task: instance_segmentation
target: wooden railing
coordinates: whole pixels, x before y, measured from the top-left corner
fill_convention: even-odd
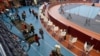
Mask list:
[[[95,46],[94,46],[94,50],[91,52],[90,56],[92,56],[92,53],[98,53],[96,51],[100,50],[99,46],[100,47],[99,43],[100,43],[100,41],[98,39],[95,39],[95,38],[92,39],[91,36],[89,36],[88,34],[86,34],[70,26],[70,25],[67,24],[66,25],[54,18],[59,17],[59,16],[57,16],[55,15],[53,16],[49,13],[49,9],[52,8],[54,6],[58,5],[56,3],[52,5],[50,5],[50,7],[48,9],[45,10],[45,14],[46,14],[45,17],[46,17],[53,22],[54,25],[58,26],[60,29],[67,29],[68,30],[68,35],[71,35],[75,37],[78,37],[78,42],[74,46],[76,48],[75,50],[77,50],[78,52],[81,52],[84,53],[84,50],[83,50],[83,44],[85,43],[85,41],[91,42],[91,44],[94,44]],[[64,46],[68,46],[68,40],[64,41],[64,43],[61,44],[64,44]],[[53,32],[51,31],[49,33],[52,35]],[[77,55],[80,55],[80,53],[76,53]],[[90,5],[90,3],[85,3]],[[58,37],[56,36],[57,37],[56,40],[58,40]],[[41,22],[43,22],[42,19]],[[44,26],[45,28],[47,28]],[[65,45],[64,43],[66,43]],[[69,38],[69,37],[66,37]],[[98,55],[98,54],[95,54]],[[80,3],[80,4],[82,4]],[[48,15],[46,16],[46,15]],[[67,22],[68,23],[68,21]],[[60,4],[60,3],[59,3]],[[54,12],[55,13],[55,12]],[[48,16],[48,17],[47,16]],[[55,17],[54,16],[55,16]],[[60,17],[61,18],[61,17]],[[62,18],[63,19],[63,18]],[[65,20],[66,21],[66,20]],[[44,24],[43,24],[44,25]],[[48,31],[48,30],[47,30]],[[54,37],[54,36],[53,36]],[[81,43],[80,43],[81,42]],[[79,46],[78,46],[79,45]]]

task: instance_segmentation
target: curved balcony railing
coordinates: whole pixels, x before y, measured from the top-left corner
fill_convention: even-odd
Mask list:
[[[92,55],[93,52],[97,53],[97,56],[99,56],[100,53],[98,53],[98,50],[96,50],[94,49],[89,52],[87,52],[84,50],[84,44],[82,42],[80,42],[80,40],[77,40],[76,43],[73,43],[73,44],[70,42],[70,34],[66,34],[66,40],[65,41],[61,42],[63,46],[63,45],[68,48],[67,49],[69,49],[71,51],[74,52],[76,55],[78,55],[78,56],[86,56],[89,55],[89,56],[94,56]],[[42,4],[41,9],[39,10],[40,21],[45,29],[46,28],[47,32],[49,32],[53,38],[54,37],[59,42],[59,34],[58,34],[59,30],[61,30],[62,28],[59,28],[59,30],[56,33],[51,29],[54,28],[54,26],[55,24],[51,21],[50,17],[48,16],[48,9],[50,9],[53,6],[58,4],[56,3],[50,6],[49,8],[47,7],[47,8],[45,8],[45,9],[43,8],[44,6]],[[81,4],[90,4],[90,3],[81,3]],[[52,23],[50,24],[48,23],[50,20]],[[45,11],[45,12],[42,12],[42,11]],[[65,42],[66,44],[64,44]],[[74,37],[74,36],[71,36]],[[73,4],[73,3],[72,3]],[[55,34],[54,34],[55,33]]]

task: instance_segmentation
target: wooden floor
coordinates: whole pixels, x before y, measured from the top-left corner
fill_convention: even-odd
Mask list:
[[[82,43],[82,42],[78,40],[75,44],[72,45],[68,42],[70,37],[68,36],[70,35],[66,35],[66,38],[68,39],[61,41],[59,41],[59,36],[58,35],[54,36],[53,37],[53,31],[47,29],[45,25],[45,22],[44,24],[42,19],[41,22],[44,27],[51,36],[52,34],[52,37],[62,44],[63,46],[70,50],[77,55],[80,56],[100,56],[100,52],[99,52],[94,49],[90,52],[89,53],[88,55],[86,55],[86,54],[83,49],[84,43]]]
[[[74,53],[79,56],[87,56],[85,53],[83,49],[83,45],[85,45],[80,41],[78,40],[75,44],[71,45],[68,43],[70,42],[68,42],[70,37],[68,36],[70,35],[66,35],[66,40],[62,41],[59,41],[59,36],[55,35],[57,36],[53,36],[53,32],[53,31],[47,29],[45,25],[42,21],[41,19],[42,24],[49,34],[52,35],[52,37],[62,44],[63,46],[70,50]],[[100,56],[100,52],[99,52],[94,49],[89,53],[89,55],[88,56]]]

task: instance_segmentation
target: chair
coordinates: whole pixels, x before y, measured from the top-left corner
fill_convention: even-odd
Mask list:
[[[42,12],[41,11],[43,10],[39,10],[39,16],[42,18],[44,18],[44,16]]]
[[[41,10],[42,10],[44,6],[43,4],[41,7],[38,8]]]
[[[53,36],[56,36],[57,34],[58,29],[59,31],[59,27],[54,25],[52,31],[53,29]]]
[[[43,21],[46,22],[48,22],[48,18],[44,16],[44,17]]]
[[[94,45],[93,45],[89,47],[88,52],[89,52],[93,49]]]
[[[47,23],[49,19],[46,17],[43,18],[44,25],[46,28],[47,24]]]
[[[84,47],[84,51],[86,51],[87,47],[87,42],[85,42]]]
[[[55,32],[58,31],[59,27],[57,26],[55,26],[54,29]]]
[[[77,41],[77,37],[74,37],[70,36],[68,46],[69,49],[72,49],[75,42],[76,44]]]
[[[77,37],[73,37],[70,41],[72,44],[76,42],[77,42]]]
[[[85,41],[84,47],[85,55],[88,55],[91,50],[93,49],[94,45],[91,45],[86,42]]]
[[[54,24],[49,20],[47,24],[50,26]]]
[[[51,30],[52,26],[53,26],[53,22],[52,22],[49,20],[48,19],[47,26],[47,30]]]
[[[64,40],[64,38],[66,35],[66,31],[61,29],[59,35],[59,41],[60,41]]]
[[[45,18],[44,17],[43,13],[40,12],[39,14],[41,18]]]

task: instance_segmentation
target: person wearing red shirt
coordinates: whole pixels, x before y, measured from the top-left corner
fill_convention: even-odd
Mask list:
[[[39,41],[40,37],[36,34],[34,34],[36,44],[37,42],[39,47],[40,46],[40,42]]]
[[[21,25],[22,29],[23,30],[27,29],[27,28],[26,24],[22,22],[22,27]]]

